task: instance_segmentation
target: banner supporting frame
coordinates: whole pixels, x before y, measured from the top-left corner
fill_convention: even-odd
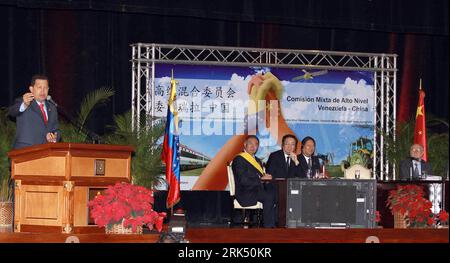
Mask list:
[[[389,164],[388,159],[384,150],[385,136],[392,136],[395,141],[396,118],[397,58],[397,54],[346,52],[310,50],[276,49],[248,48],[240,47],[204,46],[146,43],[136,43],[130,45],[132,49],[132,70],[131,97],[132,127],[137,130],[150,127],[154,124],[155,65],[159,63],[201,65],[277,67],[305,69],[324,69],[350,71],[369,71],[374,73],[374,106],[374,141],[373,174],[379,180],[392,180],[396,178],[395,167]],[[141,127],[140,120],[145,117],[145,127]]]

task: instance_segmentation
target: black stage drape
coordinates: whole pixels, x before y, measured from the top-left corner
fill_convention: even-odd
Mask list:
[[[395,1],[363,1],[359,0],[339,1],[258,1],[254,0],[234,1],[211,1],[207,0],[177,1],[144,1],[82,0],[78,1],[8,0],[0,3],[0,30],[4,39],[0,43],[0,68],[3,94],[0,98],[0,106],[6,106],[27,90],[31,75],[38,72],[49,74],[51,84],[51,96],[66,110],[76,112],[81,100],[88,91],[104,86],[112,87],[117,91],[111,103],[96,110],[87,126],[101,135],[106,125],[112,123],[112,115],[121,113],[131,108],[131,50],[128,45],[135,42],[248,47],[304,49],[383,53],[398,53],[398,112],[402,112],[404,118],[412,116],[415,111],[419,78],[423,78],[423,86],[426,91],[426,109],[434,115],[448,119],[449,64],[448,59],[448,0],[422,1],[399,0]]]
[[[230,222],[232,211],[232,200],[228,191],[181,191],[181,196],[180,201],[174,208],[174,210],[181,208],[184,210],[187,224],[191,227],[212,226],[227,226]],[[167,191],[158,191],[154,193],[154,210],[160,212],[170,212],[166,207]],[[237,225],[240,221],[242,214],[237,212],[233,214],[235,217],[234,221]]]

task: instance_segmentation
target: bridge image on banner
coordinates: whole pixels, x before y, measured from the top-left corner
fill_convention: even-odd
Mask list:
[[[256,63],[256,61],[219,63],[210,61],[197,62],[188,58],[202,47],[190,47],[194,51],[179,53],[175,58],[158,59],[151,57],[150,49],[139,44],[132,47],[136,50],[146,50],[144,57],[133,59],[133,68],[140,71],[133,71],[134,80],[141,80],[133,84],[134,97],[141,92],[142,78],[149,78],[149,85],[144,88],[149,96],[145,103],[148,107],[144,113],[133,104],[133,117],[143,114],[162,118],[167,110],[166,105],[171,69],[178,84],[177,91],[177,108],[180,119],[181,169],[181,190],[224,190],[227,186],[226,165],[242,148],[244,134],[256,134],[260,139],[260,147],[257,155],[265,162],[271,152],[279,150],[282,135],[292,133],[300,140],[306,136],[312,136],[316,141],[316,154],[321,156],[329,176],[340,178],[343,174],[342,166],[357,159],[371,169],[376,178],[381,179],[392,174],[380,146],[383,138],[375,132],[382,123],[384,131],[395,129],[392,110],[396,106],[388,104],[388,108],[379,106],[382,101],[393,102],[383,97],[395,90],[395,83],[380,82],[379,71],[395,75],[396,69],[380,67],[384,65],[376,63],[377,54],[336,54],[324,52],[323,56],[339,56],[347,61],[342,65],[319,65],[324,61],[317,61],[316,67],[300,67],[302,63],[310,64],[315,61],[313,54],[305,51],[285,51],[287,56],[304,52],[312,56],[311,61],[293,61],[299,64],[284,65],[280,64]],[[144,61],[152,60],[151,66],[142,67],[140,59]],[[253,56],[253,52],[269,52],[273,50],[248,51],[248,56]],[[380,84],[384,87],[383,94],[379,94]],[[162,45],[156,52],[162,52],[166,46]],[[391,117],[388,121],[380,119],[381,115],[385,118]],[[136,73],[149,73],[137,77]],[[263,81],[254,86],[258,78]],[[369,62],[363,63],[367,57]]]

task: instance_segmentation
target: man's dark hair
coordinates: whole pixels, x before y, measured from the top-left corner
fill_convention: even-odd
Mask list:
[[[259,144],[259,138],[255,135],[249,135],[247,136],[245,141],[247,141],[251,138],[253,138],[257,140]]]
[[[295,141],[295,148],[297,148],[298,140],[294,135],[290,134],[287,134],[283,136],[282,139],[282,145],[284,145],[286,140],[289,138],[293,138]]]
[[[34,86],[35,84],[36,80],[47,80],[48,82],[48,77],[46,75],[40,74],[35,74],[37,75],[33,75],[31,79],[31,84],[29,85]]]
[[[302,150],[303,150],[305,143],[310,140],[314,143],[314,146],[316,146],[316,142],[315,141],[312,137],[308,136],[307,136],[303,138],[302,143],[302,147],[301,145]]]

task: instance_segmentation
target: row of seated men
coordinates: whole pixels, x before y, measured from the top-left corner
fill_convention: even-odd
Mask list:
[[[277,188],[271,179],[282,178],[290,178],[294,177],[303,178],[313,178],[320,170],[320,165],[319,158],[314,155],[316,143],[312,137],[305,137],[301,143],[301,152],[298,156],[296,152],[298,141],[294,135],[289,134],[282,137],[282,149],[281,149],[270,154],[267,163],[264,168],[262,161],[255,155],[259,147],[259,140],[257,136],[253,135],[248,136],[244,143],[244,151],[239,154],[233,159],[232,168],[235,181],[235,197],[241,206],[247,207],[256,205],[259,200],[263,205],[263,226],[269,228],[275,227],[276,221]],[[431,166],[422,160],[423,152],[423,147],[415,143],[411,148],[411,158],[402,161],[400,165],[401,174],[399,179],[414,179],[421,174],[425,172],[431,175]]]
[[[302,140],[301,149],[301,154],[297,156],[296,152],[298,141],[294,135],[287,134],[282,139],[282,149],[271,153],[265,167],[260,159],[255,155],[259,147],[259,140],[257,136],[251,135],[247,137],[244,143],[244,151],[234,158],[232,164],[232,168],[235,181],[235,199],[243,206],[254,206],[258,201],[263,203],[263,221],[264,227],[271,228],[275,227],[275,223],[277,196],[277,192],[276,185],[270,181],[276,178],[288,178],[292,177],[307,178],[311,178],[314,171],[320,171],[320,166],[319,159],[314,155],[315,149],[315,140],[311,137],[306,137]]]

